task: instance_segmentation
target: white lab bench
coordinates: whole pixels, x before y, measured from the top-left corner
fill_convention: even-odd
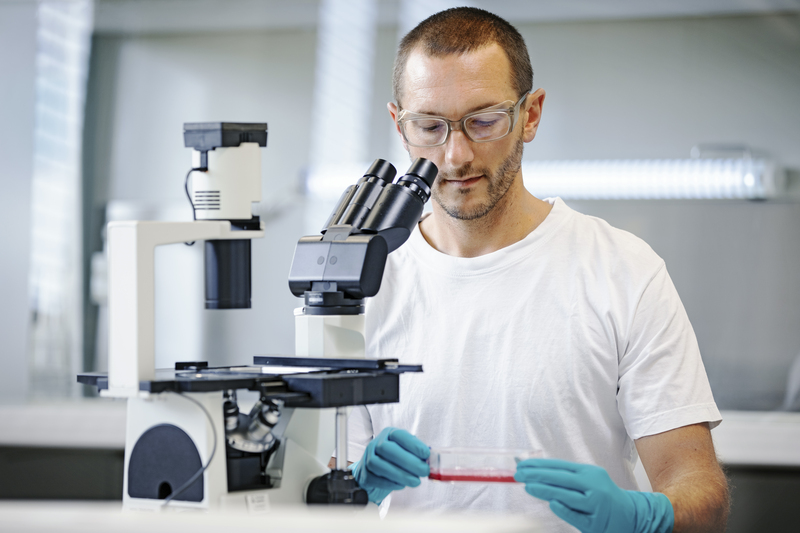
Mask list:
[[[365,510],[291,508],[273,509],[268,515],[176,512],[146,513],[121,513],[121,502],[61,501],[0,501],[0,530],[21,533],[131,533],[145,531],[152,533],[172,533],[177,530],[198,533],[234,530],[243,532],[268,531],[306,533],[311,531],[345,533],[381,531],[386,533],[412,531],[423,533],[457,532],[462,533],[535,533],[540,530],[530,519],[519,516],[472,515],[468,514],[431,516],[394,513],[390,520],[381,521],[376,508]],[[107,449],[124,449],[126,402],[121,400],[87,399],[87,400],[0,406],[0,447]]]
[[[0,446],[20,446],[66,448],[95,448],[124,449],[126,405],[124,400],[96,399],[13,405],[0,405]],[[717,453],[723,463],[730,465],[770,466],[800,466],[800,413],[741,411],[722,411],[723,421],[712,433]]]
[[[120,513],[120,503],[62,502],[0,502],[0,523],[20,532],[75,532],[87,533],[105,531],[125,532],[146,530],[156,533],[190,528],[196,533],[234,527],[243,531],[260,530],[269,522],[270,530],[285,531],[404,531],[412,529],[419,532],[428,531],[537,531],[535,525],[518,517],[413,516],[399,517],[377,524],[374,513],[365,513],[354,521],[354,515],[311,513],[306,508],[302,510],[284,509],[267,517],[210,515],[196,516],[192,513],[163,513],[143,516]],[[117,450],[124,449],[126,401],[103,399],[87,400],[0,406],[0,447]],[[718,455],[727,466],[800,468],[800,413],[724,411],[722,424],[711,432]],[[641,479],[644,473],[639,464],[636,475]]]
[[[190,531],[194,533],[218,533],[222,531],[235,531],[239,533],[260,533],[266,531],[273,533],[370,533],[378,531],[385,533],[404,533],[410,531],[417,533],[538,533],[543,531],[531,520],[521,516],[478,515],[466,513],[443,515],[408,514],[394,513],[391,519],[382,520],[376,512],[336,508],[287,507],[260,514],[207,512],[120,512],[122,503],[58,502],[0,502],[0,530],[18,533],[110,533],[174,533],[178,531]]]
[[[785,466],[800,467],[800,412],[724,411],[722,412],[723,422],[711,432],[716,451],[722,462],[728,465],[755,466]]]

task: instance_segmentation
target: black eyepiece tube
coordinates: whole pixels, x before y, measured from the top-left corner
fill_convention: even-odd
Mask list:
[[[379,178],[387,183],[392,183],[396,175],[396,169],[392,164],[385,160],[379,158],[375,160],[371,166],[364,175],[364,177],[375,177]]]
[[[239,240],[207,240],[205,246],[205,277],[206,309],[251,309],[251,239],[241,239]]]
[[[350,218],[350,222],[344,222],[342,218],[345,212],[351,204],[358,190],[364,183],[370,181],[375,183],[376,179],[386,183],[380,183],[381,187],[386,184],[392,183],[396,175],[396,170],[394,166],[386,160],[380,159],[376,159],[360,180],[355,184],[347,188],[342,195],[333,211],[324,225],[321,233],[324,234],[330,226],[338,224],[352,223],[353,219],[359,218],[351,214]],[[372,208],[371,204],[368,208]]]
[[[420,158],[413,163],[407,174],[398,179],[396,184],[388,185],[383,192],[379,200],[363,223],[362,233],[376,233],[380,235],[386,240],[389,252],[393,251],[407,240],[419,220],[431,192],[430,187],[433,183],[438,172],[437,167],[430,161]]]
[[[350,225],[356,230],[360,229],[363,223],[378,200],[385,187],[391,184],[396,174],[395,168],[385,160],[377,159],[368,170],[358,184],[358,188],[340,219],[336,223],[340,225]]]
[[[424,158],[417,158],[412,164],[410,168],[408,169],[404,178],[410,175],[416,176],[425,181],[429,189],[432,188],[433,184],[438,173],[438,169],[434,163]]]
[[[424,204],[429,199],[431,192],[431,188],[438,173],[438,169],[435,164],[428,160],[423,158],[417,158],[412,164],[405,175],[398,179],[397,184],[408,188],[413,192],[418,195]]]
[[[337,224],[340,219],[352,200],[357,190],[358,186],[359,185],[355,184],[348,187],[343,193],[336,206],[323,226],[321,233],[324,234],[330,226]]]

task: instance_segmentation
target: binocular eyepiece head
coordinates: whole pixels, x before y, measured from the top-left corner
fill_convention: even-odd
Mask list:
[[[289,276],[289,288],[295,296],[306,296],[306,314],[356,314],[362,312],[363,298],[374,296],[378,292],[388,254],[406,242],[419,221],[438,171],[433,163],[424,159],[416,159],[406,174],[395,180],[396,169],[385,160],[377,159],[357,183],[346,189],[322,230],[323,236],[304,237],[298,243]]]
[[[346,189],[322,230],[323,235],[331,226],[338,225],[352,226],[354,233],[378,233],[392,225],[400,224],[404,226],[416,224],[431,193],[431,188],[438,173],[437,167],[431,162],[419,157],[412,164],[408,171],[395,182],[396,170],[392,164],[382,159],[376,159],[360,180],[355,184]]]

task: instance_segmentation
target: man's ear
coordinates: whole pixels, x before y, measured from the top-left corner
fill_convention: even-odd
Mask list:
[[[545,98],[545,91],[540,88],[528,96],[520,111],[521,116],[520,119],[523,120],[523,139],[525,143],[530,142],[535,138],[541,118],[542,109]]]
[[[406,150],[408,150],[406,143],[399,126],[397,122],[397,118],[399,113],[399,110],[396,104],[392,102],[387,103],[387,108],[391,116],[395,126],[396,131],[399,136],[402,143]]]
[[[399,110],[397,106],[394,102],[387,103],[387,108],[390,114],[395,125],[396,131],[401,134],[399,126],[397,123],[397,117],[399,113]]]

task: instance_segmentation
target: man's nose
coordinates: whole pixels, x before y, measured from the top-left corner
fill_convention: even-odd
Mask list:
[[[465,164],[470,162],[474,159],[474,154],[471,146],[472,142],[468,139],[462,131],[451,131],[445,146],[445,161],[450,168],[459,168]]]

